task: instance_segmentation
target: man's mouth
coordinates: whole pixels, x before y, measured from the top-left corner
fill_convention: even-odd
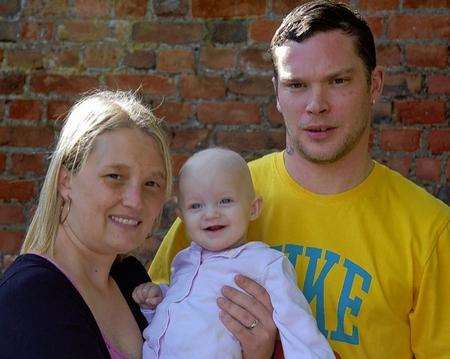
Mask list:
[[[307,131],[312,132],[324,132],[332,130],[336,128],[337,127],[325,126],[309,126],[311,127],[307,127],[303,130]]]
[[[204,230],[212,232],[215,232],[220,230],[226,227],[227,226],[221,225],[212,225],[214,226],[209,226],[205,228],[204,229]]]

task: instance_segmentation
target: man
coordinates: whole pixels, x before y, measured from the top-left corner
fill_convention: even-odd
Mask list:
[[[450,356],[450,224],[450,208],[408,180],[371,159],[368,152],[372,106],[382,91],[383,72],[376,64],[373,36],[364,20],[346,6],[325,1],[315,1],[296,8],[286,17],[271,42],[271,52],[274,65],[274,83],[278,109],[284,117],[286,132],[286,149],[250,163],[254,183],[265,204],[261,217],[250,228],[249,239],[263,241],[284,252],[296,267],[299,285],[311,305],[319,327],[339,358],[442,358]],[[239,278],[238,283],[249,295],[226,288],[218,303],[223,311],[222,322],[241,342],[245,357],[268,357],[273,347],[259,344],[271,342],[273,334],[269,319],[271,307],[264,290],[249,279]],[[155,281],[168,280],[170,261],[178,250],[187,245],[182,226],[177,221],[167,235],[149,272]],[[250,317],[260,322],[255,328],[246,328],[241,324],[251,322]],[[258,345],[265,349],[252,355]]]

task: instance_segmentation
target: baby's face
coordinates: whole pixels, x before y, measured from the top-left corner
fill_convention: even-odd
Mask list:
[[[219,251],[238,246],[245,242],[249,222],[251,218],[251,199],[244,186],[240,185],[240,177],[233,173],[212,170],[208,173],[192,172],[185,174],[179,184],[180,196],[179,200],[180,214],[189,235],[190,239],[202,247],[212,251]]]

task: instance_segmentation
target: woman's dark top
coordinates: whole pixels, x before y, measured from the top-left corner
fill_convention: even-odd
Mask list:
[[[0,282],[0,358],[47,358],[75,358],[80,359],[111,358],[101,332],[88,306],[70,280],[53,264],[44,258],[33,254],[26,254],[18,257],[5,273]],[[135,286],[150,280],[144,267],[133,257],[127,257],[120,261],[116,261],[113,265],[110,273],[116,282],[128,304],[142,333],[148,323],[141,313],[138,305],[132,300],[132,292]]]

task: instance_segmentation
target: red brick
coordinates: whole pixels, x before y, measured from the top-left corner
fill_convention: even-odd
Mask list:
[[[156,57],[154,51],[148,50],[137,50],[127,54],[124,60],[124,65],[130,67],[138,69],[151,69],[155,68],[156,64]]]
[[[402,59],[402,54],[399,45],[395,44],[382,44],[377,47],[377,61],[380,65],[385,66],[397,66],[401,65]]]
[[[13,119],[39,120],[41,118],[42,110],[40,101],[32,100],[13,100],[10,104],[10,118]]]
[[[43,174],[45,169],[44,158],[44,154],[12,154],[12,167],[11,171],[14,175],[22,176],[28,173],[39,175]]]
[[[35,22],[27,22],[22,24],[21,32],[21,36],[22,40],[29,41],[48,41],[52,39],[53,35],[53,23],[49,22],[41,21]]]
[[[422,75],[417,73],[385,73],[383,92],[383,95],[390,96],[419,93],[422,88]]]
[[[19,0],[3,0],[0,4],[0,16],[4,17],[11,16],[12,16],[16,14],[20,11],[21,7],[21,1]]]
[[[394,39],[436,39],[441,38],[448,39],[450,36],[450,15],[392,15],[389,20],[388,29],[388,37]]]
[[[186,44],[200,42],[203,36],[203,25],[194,23],[182,23],[178,24],[174,23],[165,24],[161,24],[150,22],[140,22],[133,25],[132,40],[139,43],[145,42],[173,44]]]
[[[429,67],[446,68],[448,63],[447,46],[441,45],[418,45],[414,44],[406,47],[406,58],[408,65],[413,66],[425,67]]]
[[[418,101],[413,100],[411,101],[394,101],[394,108],[398,121],[407,124],[429,124],[445,122],[445,118],[446,106],[445,102],[441,101],[426,100]]]
[[[269,121],[272,126],[280,127],[284,124],[284,120],[283,117],[276,107],[276,103],[272,102],[267,105],[266,106],[266,110],[267,116]]]
[[[59,40],[64,41],[83,42],[100,41],[107,37],[109,31],[108,28],[108,24],[105,22],[96,22],[84,20],[73,20],[71,21],[67,21],[58,27],[58,34]]]
[[[175,1],[152,1],[154,12],[157,16],[183,16],[187,14],[189,10],[189,6],[190,0],[179,0]]]
[[[403,7],[406,8],[448,8],[449,4],[448,0],[403,0]]]
[[[201,49],[200,62],[201,65],[207,68],[215,70],[228,69],[235,67],[236,63],[236,54],[235,50],[231,49],[219,48],[210,47],[206,47]]]
[[[3,42],[17,42],[18,40],[19,28],[19,23],[17,22],[12,22],[0,21],[0,41]]]
[[[147,5],[147,0],[135,0],[131,1],[127,0],[115,0],[115,13],[118,18],[126,18],[130,17],[135,18],[141,18],[146,15]]]
[[[58,17],[66,17],[68,13],[69,7],[69,0],[29,0],[25,2],[26,6],[23,14],[26,17],[42,17],[44,18],[57,16]]]
[[[84,62],[86,67],[97,68],[112,68],[116,67],[123,54],[123,49],[117,45],[107,44],[98,44],[91,47],[87,47],[85,53],[85,57]]]
[[[162,104],[153,109],[154,114],[159,118],[163,118],[167,122],[171,124],[176,124],[181,123],[193,116],[194,112],[192,104],[185,102],[178,102],[164,101]]]
[[[5,168],[6,164],[6,154],[0,152],[0,172],[3,172]]]
[[[4,225],[5,224],[20,224],[24,222],[23,207],[18,205],[8,204],[0,204],[0,224]]]
[[[280,149],[284,148],[285,138],[285,132],[282,130],[263,130],[265,131],[243,132],[217,132],[217,144],[220,146],[225,146],[237,151],[248,151],[269,150]]]
[[[447,180],[450,180],[450,159],[448,159],[446,169],[446,174]]]
[[[197,148],[202,147],[205,143],[207,139],[209,134],[209,130],[205,129],[178,129],[171,132],[170,146],[172,150],[192,151]]]
[[[277,0],[272,2],[273,10],[276,14],[285,15],[293,9],[298,6],[311,0]]]
[[[428,147],[430,151],[434,153],[438,153],[450,151],[450,129],[439,129],[435,130],[432,130],[429,135],[428,142]]]
[[[108,16],[111,10],[110,5],[110,1],[106,0],[75,0],[75,13],[77,17],[85,18],[102,17]]]
[[[409,157],[390,157],[382,161],[382,163],[386,164],[388,167],[398,172],[404,176],[407,177],[411,166],[412,158],[408,156]]]
[[[78,94],[98,87],[98,79],[90,76],[66,76],[56,75],[39,74],[31,76],[30,85],[32,91],[40,93],[47,93],[68,94]]]
[[[57,48],[52,51],[51,55],[55,67],[74,67],[78,66],[79,62],[79,57],[80,49],[76,48]]]
[[[44,55],[40,51],[34,50],[14,50],[12,49],[7,52],[7,60],[9,65],[19,68],[34,69],[41,69],[44,67],[43,62]]]
[[[244,103],[240,101],[225,101],[227,102],[215,103],[202,103],[197,106],[198,120],[206,124],[225,124],[229,125],[242,124],[255,124],[260,123],[259,106],[253,103]]]
[[[416,175],[419,179],[431,181],[438,181],[440,178],[440,160],[432,158],[416,158]]]
[[[19,201],[27,201],[32,199],[34,195],[35,191],[35,186],[32,181],[18,180],[14,181],[6,180],[0,180],[0,199],[10,200],[15,199]]]
[[[258,49],[246,49],[241,52],[241,57],[240,62],[241,66],[244,70],[255,69],[261,70],[262,69],[272,69],[272,63],[269,55],[266,50]]]
[[[420,139],[421,131],[414,129],[382,129],[381,132],[381,149],[388,151],[398,151],[413,152],[419,149],[420,143]]]
[[[165,95],[170,95],[176,92],[176,86],[172,78],[155,75],[130,75],[125,74],[121,75],[109,75],[106,80],[108,86],[117,89],[134,91],[139,90],[139,92],[164,96]]]
[[[372,115],[375,120],[380,119],[391,118],[392,112],[392,103],[390,102],[385,102],[377,101],[372,107]]]
[[[222,77],[212,77],[200,76],[188,75],[182,77],[180,81],[180,93],[183,98],[190,99],[195,99],[202,98],[206,99],[219,98],[224,97],[226,89],[224,81]]]
[[[157,70],[169,72],[173,73],[186,72],[193,72],[195,67],[194,58],[194,54],[189,50],[169,49],[171,50],[162,50],[158,52],[157,61]]]
[[[5,253],[18,253],[21,247],[23,240],[24,236],[24,232],[11,231],[4,230],[0,231],[0,252]]]
[[[372,16],[368,16],[364,18],[367,22],[370,28],[375,39],[380,38],[384,33],[384,20],[382,17]]]
[[[202,18],[220,18],[243,17],[262,15],[266,12],[266,1],[256,0],[243,0],[239,1],[233,0],[192,0],[192,16]]]
[[[450,76],[446,75],[430,75],[428,81],[428,93],[431,94],[442,93],[449,94],[450,92]]]
[[[371,11],[384,10],[391,10],[398,9],[399,4],[399,0],[376,0],[378,1],[370,0],[359,0],[358,9],[363,10]]]
[[[63,120],[67,115],[72,105],[72,103],[67,101],[49,101],[48,103],[47,112],[47,116],[48,120],[56,121],[59,120]]]
[[[262,18],[264,19],[257,19],[252,22],[249,27],[249,35],[251,40],[256,43],[270,43],[271,40],[276,30],[280,26],[280,21],[270,20]]]
[[[25,83],[25,75],[16,73],[0,73],[0,94],[19,94],[23,92],[23,88]]]
[[[186,161],[189,157],[190,156],[184,155],[172,155],[172,169],[174,174],[177,175],[178,175],[181,168]]]
[[[240,95],[253,96],[269,96],[274,94],[271,77],[242,77],[242,78],[229,79],[227,86],[229,90],[233,93]]]
[[[29,127],[21,126],[19,127],[0,127],[0,146],[27,147],[49,147],[53,142],[54,137],[53,132],[50,128],[46,127]]]

